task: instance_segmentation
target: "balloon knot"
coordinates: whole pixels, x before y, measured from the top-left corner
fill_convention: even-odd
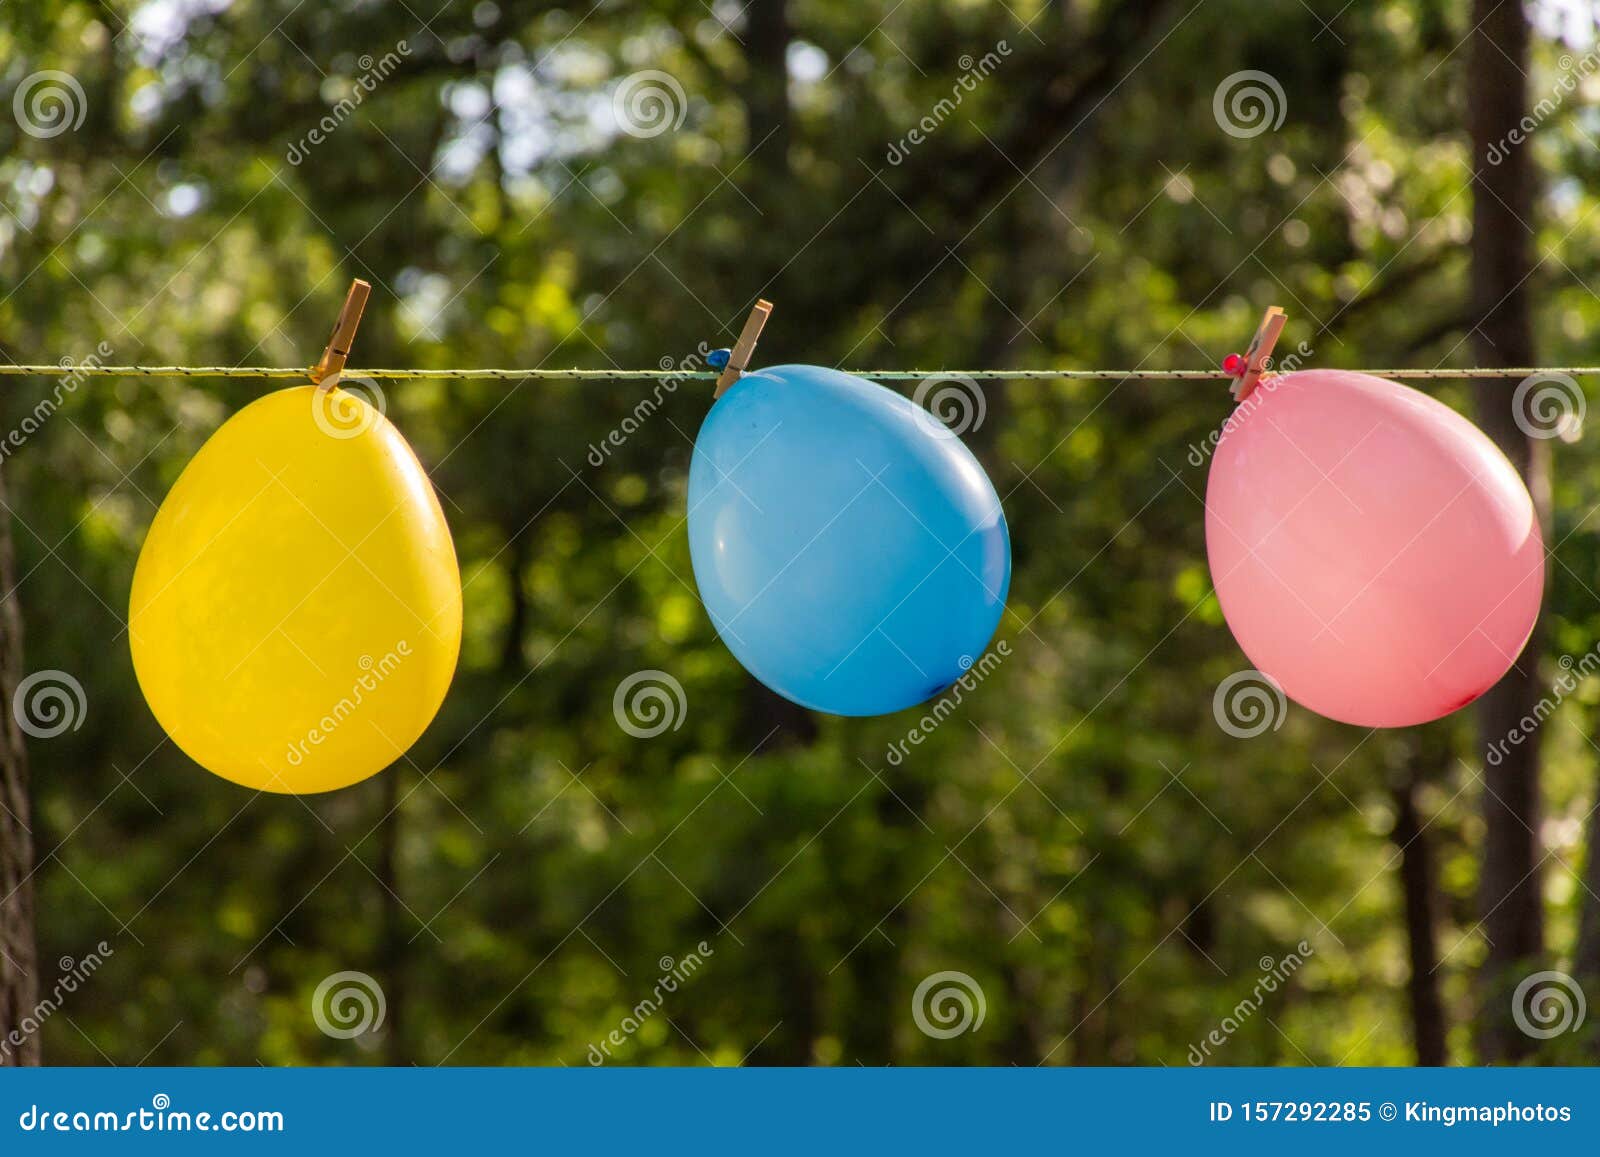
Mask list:
[[[707,356],[707,363],[711,368],[719,371],[727,367],[731,356],[731,350],[727,348],[712,350]]]

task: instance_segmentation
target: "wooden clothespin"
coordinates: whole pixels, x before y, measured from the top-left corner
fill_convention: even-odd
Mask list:
[[[354,278],[326,347],[319,361],[308,371],[312,382],[320,388],[327,388],[336,385],[351,350],[354,337],[370,294],[370,283]]]
[[[740,378],[747,367],[761,333],[773,307],[771,302],[761,298],[753,307],[731,352],[728,362],[717,379],[714,397],[718,398]]]
[[[1286,321],[1285,311],[1281,307],[1273,306],[1267,309],[1243,358],[1243,367],[1239,379],[1230,389],[1235,402],[1242,402],[1253,392],[1270,363],[1270,357]]]

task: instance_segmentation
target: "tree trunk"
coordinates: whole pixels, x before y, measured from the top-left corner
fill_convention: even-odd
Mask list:
[[[815,1063],[816,1042],[825,1032],[825,1018],[818,981],[819,971],[807,953],[804,939],[791,927],[772,937],[775,960],[774,986],[782,1012],[781,1020],[750,1054],[745,1063],[750,1066],[806,1066]]]
[[[1439,1066],[1446,1064],[1446,1030],[1437,972],[1439,957],[1436,936],[1436,878],[1431,850],[1415,803],[1419,780],[1414,767],[1394,789],[1396,815],[1392,837],[1401,856],[1400,875],[1403,895],[1410,971],[1408,990],[1418,1065]]]
[[[383,889],[380,899],[383,922],[380,942],[381,982],[385,987],[384,1058],[386,1065],[397,1066],[408,1064],[403,1033],[405,1005],[405,964],[408,947],[404,933],[405,921],[400,895],[401,882],[398,876],[398,845],[400,834],[401,770],[392,766],[382,777],[384,783],[383,804],[385,816],[381,824],[377,874]]]
[[[1525,115],[1530,32],[1518,0],[1473,0],[1474,39],[1469,68],[1468,109],[1475,167],[1472,290],[1477,325],[1473,332],[1476,358],[1484,366],[1523,366],[1535,364],[1528,282],[1532,269],[1534,175],[1528,146],[1501,147]],[[1533,1042],[1517,1031],[1511,1016],[1511,994],[1522,975],[1536,967],[1544,946],[1538,847],[1540,762],[1537,731],[1493,766],[1485,759],[1483,808],[1486,827],[1479,896],[1488,948],[1482,978],[1483,1009],[1478,1022],[1481,1059],[1487,1063],[1510,1060],[1526,1054]],[[1475,383],[1480,423],[1524,476],[1543,524],[1548,526],[1550,484],[1548,444],[1522,433],[1511,405],[1515,383],[1502,380]],[[1543,627],[1538,625],[1517,663],[1480,702],[1479,719],[1485,745],[1503,738],[1541,697],[1537,666],[1542,648]],[[1491,154],[1505,154],[1499,164],[1489,163]]]
[[[1578,975],[1600,979],[1600,901],[1596,901],[1595,896],[1600,893],[1600,800],[1596,800],[1590,813],[1587,837],[1587,861],[1584,875],[1585,899],[1580,918],[1578,944],[1575,954],[1575,970]]]
[[[22,629],[9,515],[0,513],[0,1065],[39,1065],[42,1056],[38,1032],[26,1035],[20,1045],[12,1046],[8,1038],[37,1005],[37,973],[32,875],[34,867],[29,798],[27,753],[12,702],[22,671]],[[4,482],[0,476],[0,512],[7,510]]]
[[[787,54],[791,36],[786,0],[752,0],[747,6],[744,36],[746,75],[741,92],[741,102],[745,109],[748,138],[746,149],[758,149],[761,161],[756,170],[779,180],[788,176],[789,117]]]
[[[520,674],[527,666],[524,645],[528,615],[528,599],[523,584],[529,560],[531,534],[528,527],[513,531],[509,534],[507,550],[508,589],[510,607],[500,661],[502,675]]]
[[[1600,902],[1595,898],[1600,892],[1600,800],[1596,800],[1591,811],[1587,836],[1587,857],[1577,946],[1574,959],[1574,974],[1583,990],[1589,993],[1600,993]],[[1600,1063],[1600,1032],[1592,1036],[1592,1055]]]

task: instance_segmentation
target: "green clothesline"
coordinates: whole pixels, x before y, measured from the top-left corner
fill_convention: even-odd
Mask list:
[[[355,380],[484,380],[611,381],[716,380],[717,370],[689,371],[673,369],[630,370],[483,368],[430,369],[373,368],[360,370],[345,368],[343,377]],[[1168,380],[1227,381],[1236,377],[1221,370],[1150,370],[985,369],[979,370],[851,370],[843,371],[869,380],[890,381],[963,378],[974,380]],[[182,377],[311,380],[306,367],[197,366],[33,365],[0,364],[0,376],[109,377]],[[1500,378],[1524,378],[1538,376],[1600,377],[1600,366],[1545,367],[1438,369],[1371,369],[1354,371],[1397,380]]]

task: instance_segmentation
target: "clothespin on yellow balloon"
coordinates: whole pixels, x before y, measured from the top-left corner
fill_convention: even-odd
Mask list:
[[[773,308],[772,303],[760,298],[752,309],[736,342],[729,355],[729,360],[717,379],[714,397],[720,398],[724,392],[739,380],[749,363],[760,335]]]
[[[311,381],[266,393],[230,417],[195,454],[159,507],[135,567],[129,606],[129,644],[138,681],[153,713],[177,746],[210,772],[257,791],[304,794],[340,789],[376,774],[403,756],[438,712],[458,662],[462,617],[460,572],[450,532],[427,473],[398,429],[359,393],[337,389],[371,286],[355,280],[320,359],[306,371]]]
[[[1286,321],[1285,311],[1281,307],[1273,306],[1267,309],[1242,360],[1242,369],[1238,380],[1230,389],[1235,402],[1242,402],[1251,394],[1270,365],[1270,357]]]
[[[354,338],[370,294],[370,283],[360,279],[353,279],[344,303],[322,356],[308,371],[312,382],[320,388],[327,388],[336,385],[351,350]]]

